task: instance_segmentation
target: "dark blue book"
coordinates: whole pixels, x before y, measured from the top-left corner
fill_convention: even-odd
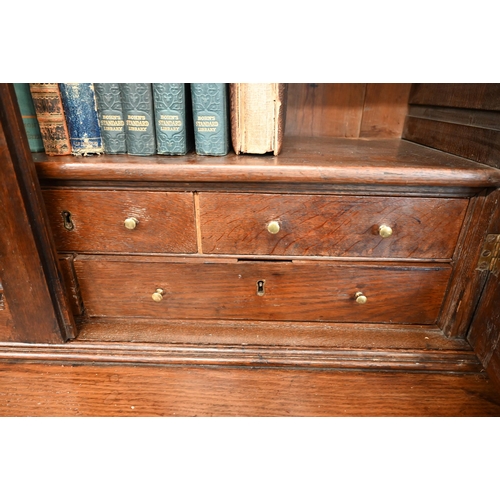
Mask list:
[[[94,89],[96,98],[98,115],[105,154],[118,154],[127,152],[125,134],[125,123],[122,104],[120,88],[118,83],[94,83]]]
[[[230,125],[228,84],[224,83],[190,83],[191,89],[194,127],[195,149],[197,154],[202,155],[223,156],[229,153],[230,145]]]
[[[59,85],[69,133],[72,150],[72,154],[79,156],[79,155],[100,154],[104,152],[97,110],[93,84],[89,83],[60,83]]]
[[[141,156],[154,155],[156,151],[155,126],[152,88],[151,83],[119,83],[125,122],[125,131],[127,151],[128,154]]]
[[[153,83],[153,91],[156,135],[157,147],[157,153],[165,155],[184,155],[193,149],[194,141],[192,121],[193,122],[190,91],[189,84],[181,83]]]

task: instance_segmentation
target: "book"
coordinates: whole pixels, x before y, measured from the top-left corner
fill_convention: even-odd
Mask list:
[[[93,84],[89,83],[61,83],[59,84],[72,150],[72,154],[78,156],[82,155],[86,156],[90,154],[100,154],[104,152],[99,122],[98,118]]]
[[[151,83],[119,83],[122,100],[123,111],[125,120],[125,135],[127,151],[128,154],[141,156],[154,155],[156,151],[153,96]]]
[[[230,110],[232,143],[236,154],[244,153],[263,154],[271,152],[275,155],[279,154],[282,148],[286,115],[287,84],[279,83],[232,83],[230,87]]]
[[[43,142],[30,90],[29,83],[13,83],[26,133],[31,153],[32,152],[44,152],[44,147]]]
[[[29,83],[30,90],[46,154],[50,156],[55,155],[67,155],[71,154],[71,145],[60,91],[58,83]]]
[[[193,114],[195,149],[197,154],[202,155],[223,156],[228,154],[230,147],[230,127],[229,104],[229,92],[227,83],[190,83],[191,91]]]
[[[182,155],[186,154],[193,149],[194,144],[192,106],[189,85],[184,83],[153,83],[153,89],[157,150],[158,154],[169,155]]]
[[[100,124],[104,150],[105,154],[118,154],[127,153],[125,135],[125,123],[122,104],[120,88],[118,83],[94,83],[94,88],[97,106],[97,110]]]

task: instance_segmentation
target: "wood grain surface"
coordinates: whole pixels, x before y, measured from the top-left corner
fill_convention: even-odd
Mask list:
[[[101,252],[130,252],[195,253],[197,249],[194,202],[192,193],[182,193],[131,191],[115,191],[111,190],[95,191],[71,189],[43,190],[52,231],[59,251]],[[137,228],[130,230],[124,226],[125,219],[132,217],[138,220]],[[65,230],[63,212],[70,212],[73,230]]]
[[[451,269],[447,264],[411,264],[406,265],[302,261],[288,262],[259,262],[218,259],[193,258],[164,260],[160,258],[133,258],[77,256],[74,263],[85,307],[89,316],[117,316],[183,319],[245,319],[287,321],[323,321],[432,324],[436,321],[446,289]],[[151,297],[157,288],[165,290],[162,302],[154,302]],[[364,293],[369,300],[364,304],[356,303],[355,296],[358,291]],[[264,281],[262,296],[258,292],[259,281]]]
[[[200,193],[200,220],[203,253],[208,254],[319,256],[385,258],[426,258],[451,259],[468,203],[466,199],[427,199],[395,197],[325,196],[213,193]],[[380,225],[390,226],[394,232],[387,238],[383,238],[378,234]],[[267,224],[272,221],[279,221],[280,229],[277,234],[268,233]]]
[[[2,363],[0,365],[0,415],[5,416],[324,416],[500,416],[500,397],[493,386],[484,375],[465,375],[347,372],[320,370],[209,368],[200,367],[74,366],[68,364]]]

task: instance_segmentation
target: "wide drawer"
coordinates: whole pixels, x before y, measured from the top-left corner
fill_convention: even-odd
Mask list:
[[[203,252],[207,254],[311,256],[390,258],[448,259],[452,257],[468,204],[468,199],[415,198],[371,196],[296,195],[214,193],[200,193],[200,211],[202,246]]]
[[[130,191],[101,191],[70,189],[46,189],[43,193],[57,249],[61,251],[89,252],[154,253],[195,253],[197,248],[193,193]],[[128,229],[125,224],[127,220]]]
[[[451,267],[447,264],[378,265],[362,263],[322,262],[311,261],[291,262],[268,262],[194,258],[176,259],[106,256],[76,256],[74,263],[85,308],[90,316],[166,318],[179,319],[235,319],[390,323],[431,324],[436,321],[449,279]],[[157,302],[152,298],[159,288],[163,291],[161,301]],[[360,293],[368,300],[361,304],[355,300]]]

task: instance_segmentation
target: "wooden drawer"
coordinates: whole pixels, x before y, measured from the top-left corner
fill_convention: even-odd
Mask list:
[[[449,279],[451,267],[447,264],[377,265],[363,263],[318,262],[312,261],[282,262],[240,261],[233,259],[206,259],[198,258],[172,259],[156,257],[77,256],[74,263],[84,304],[90,316],[166,318],[179,319],[233,319],[388,323],[432,324],[436,321]],[[161,302],[155,302],[151,297],[158,287],[164,290]],[[362,292],[368,298],[365,304],[356,303],[356,292]]]
[[[203,252],[207,254],[364,257],[373,258],[389,258],[448,259],[452,257],[468,204],[468,199],[417,198],[364,196],[246,194],[220,193],[200,193],[200,215]],[[392,230],[392,236],[382,238],[378,232],[381,225],[389,226]],[[270,221],[278,221],[280,228],[278,234],[271,234],[267,227]]]
[[[193,193],[129,191],[100,191],[69,189],[47,189],[43,193],[57,249],[61,251],[89,252],[150,253],[195,253],[197,249]],[[139,222],[134,229],[127,229],[123,222],[129,218],[134,218]]]

